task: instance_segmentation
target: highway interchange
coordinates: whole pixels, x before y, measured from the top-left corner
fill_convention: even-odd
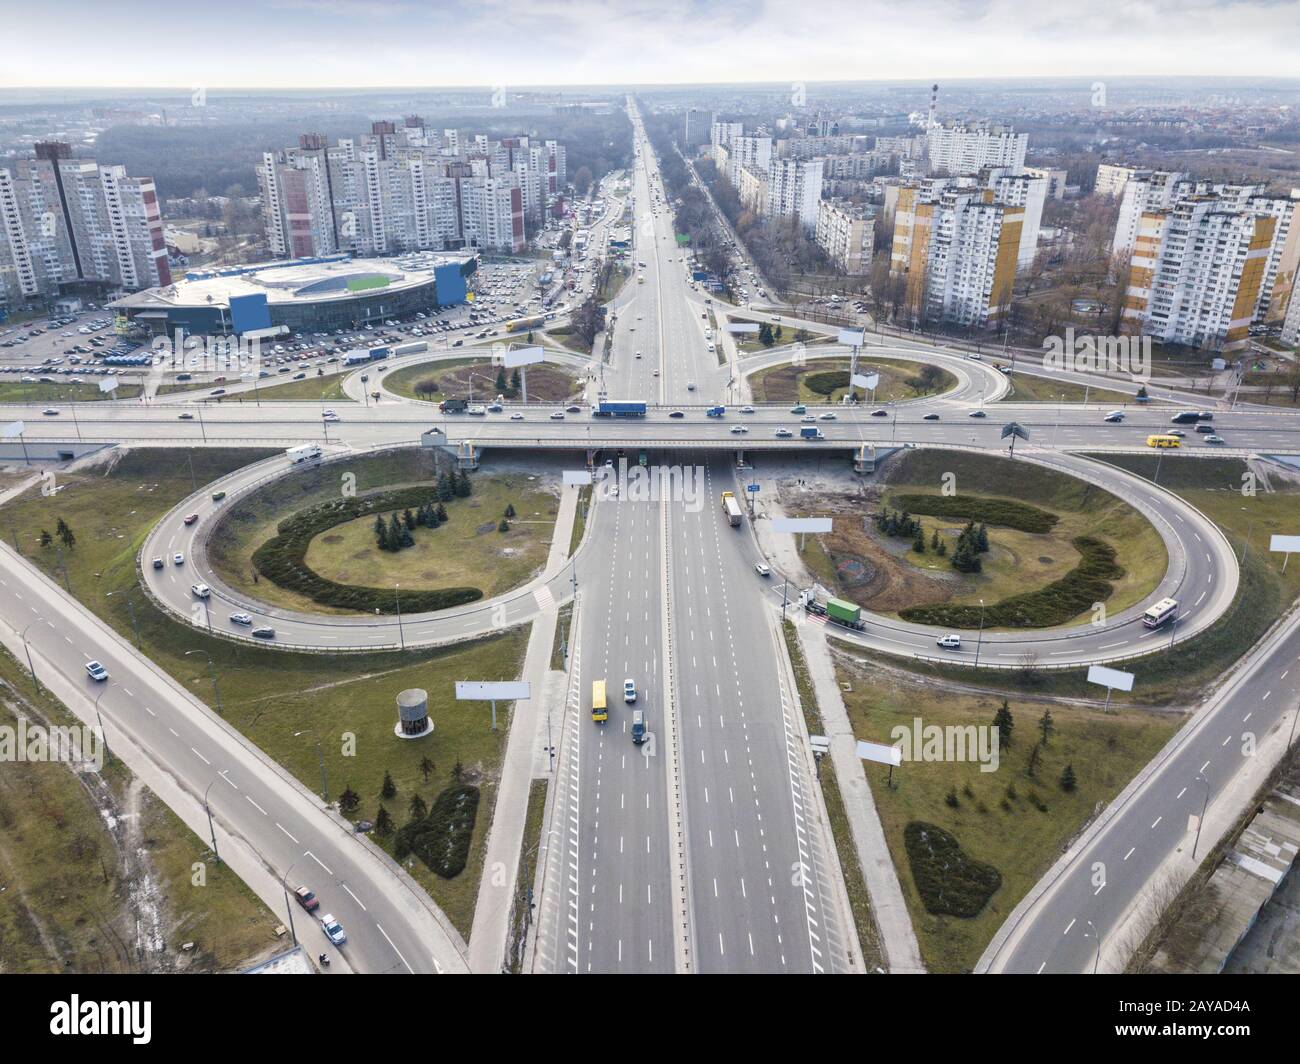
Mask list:
[[[194,397],[80,405],[76,431],[81,438],[144,445],[322,442],[331,456],[414,441],[436,425],[433,443],[593,452],[599,461],[621,448],[704,470],[703,507],[599,501],[573,566],[504,596],[506,625],[530,621],[545,604],[578,596],[569,710],[561,744],[562,783],[549,830],[561,841],[554,885],[565,899],[538,931],[536,971],[851,971],[858,963],[809,775],[805,733],[776,642],[780,587],[756,578],[757,541],[727,525],[715,504],[720,491],[739,487],[732,457],[777,446],[776,428],[799,429],[799,419],[780,407],[737,413],[734,369],[705,348],[702,295],[689,289],[667,208],[650,213],[657,170],[638,122],[636,260],[645,264],[614,302],[613,357],[593,374],[609,396],[651,399],[655,409],[633,426],[530,406],[525,419],[444,417],[428,406],[387,396],[379,405],[345,405],[341,423],[329,424],[300,402],[207,406],[201,424],[177,419]],[[835,420],[818,420],[825,442],[779,441],[782,448],[806,451],[907,445],[999,448],[1001,426],[1013,419],[1031,431],[1016,458],[1046,462],[1105,487],[1143,510],[1164,538],[1171,565],[1153,596],[1096,626],[984,636],[981,665],[1017,664],[1030,651],[1046,666],[1131,657],[1170,637],[1144,630],[1138,617],[1149,600],[1171,593],[1185,604],[1174,639],[1187,638],[1215,621],[1237,591],[1237,560],[1223,535],[1192,507],[1149,483],[1067,452],[1143,449],[1146,435],[1167,428],[1171,406],[1128,406],[1121,425],[1103,424],[1104,407],[1001,402],[1006,379],[988,364],[908,341],[868,337],[869,354],[940,362],[958,378],[955,389],[930,401],[835,409]],[[89,656],[106,661],[115,680],[103,699],[103,712],[201,790],[213,780],[212,809],[278,871],[313,859],[343,886],[326,900],[354,932],[349,961],[361,970],[455,970],[458,946],[414,904],[385,896],[385,874],[302,789],[198,711],[160,725],[155,707],[186,696],[88,614],[65,634],[44,608],[49,583],[16,563],[14,584],[2,584],[41,658],[72,675]],[[1089,919],[1105,935],[1128,911],[1162,860],[1184,840],[1187,812],[1231,781],[1240,730],[1273,731],[1294,708],[1300,638],[1292,624],[1174,742],[1148,782],[1109,816],[985,958],[988,970],[1087,970],[1097,942],[1080,934]],[[243,609],[277,628],[277,643],[339,649],[443,643],[501,627],[491,602],[419,617],[362,619],[301,615],[248,601],[209,571],[203,545],[219,511],[265,478],[287,472],[287,460],[274,457],[197,491],[162,519],[140,552],[149,594],[188,620],[238,639],[227,613]],[[1291,415],[1246,407],[1215,415],[1226,453],[1297,453],[1300,423]],[[897,654],[935,656],[933,630],[871,616],[866,631],[848,640]],[[632,746],[620,694],[624,677],[635,677],[653,737],[643,748]],[[29,439],[71,439],[67,425],[15,406],[2,419],[24,418]],[[589,691],[593,679],[607,680],[612,714],[603,728],[589,720]],[[1091,858],[1116,871],[1101,892],[1088,885]],[[213,586],[213,600],[197,611],[188,586],[199,578]],[[729,402],[726,419],[707,419],[704,402]],[[779,353],[747,361],[746,370],[780,358]],[[357,373],[344,386],[363,400]]]

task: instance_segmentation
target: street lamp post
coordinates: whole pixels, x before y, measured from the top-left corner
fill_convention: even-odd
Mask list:
[[[134,609],[133,597],[127,592],[126,598],[137,649],[141,649],[141,639],[136,616]],[[121,593],[116,591],[105,593],[105,598]],[[211,628],[210,619],[209,617],[209,629]]]
[[[282,878],[282,886],[286,908],[293,944],[295,948],[299,945],[296,936],[296,930],[294,925],[293,912],[287,889],[287,879],[294,865],[290,865]]]
[[[208,651],[200,649],[185,651],[185,656],[189,656],[196,653],[202,654],[207,658],[210,676],[219,715],[224,715],[214,664],[211,655]]]
[[[22,631],[22,637],[27,658],[29,665],[29,669],[36,694],[39,696],[41,692],[41,688],[35,673],[27,637],[27,632],[31,626],[31,623]]]
[[[215,778],[209,784],[204,793],[204,806],[208,821],[210,834],[210,838],[215,862],[220,863],[221,859],[219,854],[214,825],[208,797],[211,787],[215,782]]]
[[[399,632],[399,639],[402,651],[405,649],[404,636],[400,606],[400,584],[395,583],[395,597],[397,621]]]
[[[981,609],[979,631],[977,639],[977,648],[975,660],[975,665],[978,666],[981,647],[982,645],[982,632],[984,621],[984,611],[985,607],[984,602],[982,598],[979,600]]]
[[[1085,922],[1091,928],[1092,934],[1096,941],[1096,949],[1093,972],[1094,975],[1098,973],[1100,955],[1101,941],[1099,933],[1095,925],[1090,919]]]
[[[1192,855],[1193,860],[1195,860],[1199,844],[1199,840],[1210,793],[1210,786],[1208,780],[1203,773],[1198,773],[1196,779],[1204,785],[1205,789],[1202,811],[1198,820],[1196,833]]]

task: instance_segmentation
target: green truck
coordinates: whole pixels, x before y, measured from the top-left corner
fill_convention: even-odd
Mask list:
[[[830,621],[844,627],[856,630],[865,630],[865,624],[861,618],[861,608],[854,603],[828,596],[824,604],[818,601],[815,590],[810,588],[801,593],[800,599],[807,612],[826,617]]]

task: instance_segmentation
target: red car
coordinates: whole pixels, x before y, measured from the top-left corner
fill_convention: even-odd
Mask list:
[[[184,519],[184,524],[188,526],[194,524],[198,519],[199,515],[196,513],[188,515]]]
[[[295,895],[296,899],[303,909],[310,912],[318,908],[319,904],[319,900],[311,889],[305,886],[301,886],[295,890]]]

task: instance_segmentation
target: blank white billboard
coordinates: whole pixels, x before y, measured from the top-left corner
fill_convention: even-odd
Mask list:
[[[858,347],[862,346],[865,333],[861,330],[856,330],[840,329],[838,335],[838,342],[847,346]]]
[[[3,438],[13,438],[22,435],[25,430],[25,423],[21,420],[5,425],[3,429]]]
[[[117,376],[109,376],[99,380],[99,388],[101,392],[110,392],[116,390],[119,382]]]
[[[1124,671],[1095,665],[1090,666],[1087,677],[1088,682],[1102,686],[1127,692],[1132,690],[1135,674]]]
[[[758,333],[760,328],[758,324],[750,323],[736,323],[725,326],[727,331],[734,334],[739,334]]]
[[[528,347],[506,350],[504,357],[504,366],[510,368],[543,362],[543,349],[539,346]]]
[[[873,391],[876,389],[879,383],[879,374],[864,375],[860,374],[854,374],[851,378],[851,386],[860,387]]]
[[[590,471],[584,470],[565,470],[563,473],[563,482],[565,486],[588,485],[592,483],[592,475]]]
[[[832,531],[832,518],[772,518],[773,531],[785,533],[825,533]]]
[[[856,752],[859,759],[895,766],[901,765],[902,751],[900,747],[864,741],[858,741],[856,745]]]
[[[530,699],[530,683],[525,681],[515,682],[494,682],[456,681],[456,700],[495,701],[509,701]]]
[[[1300,553],[1300,536],[1288,535],[1272,535],[1270,541],[1270,550],[1274,552],[1296,553]]]

